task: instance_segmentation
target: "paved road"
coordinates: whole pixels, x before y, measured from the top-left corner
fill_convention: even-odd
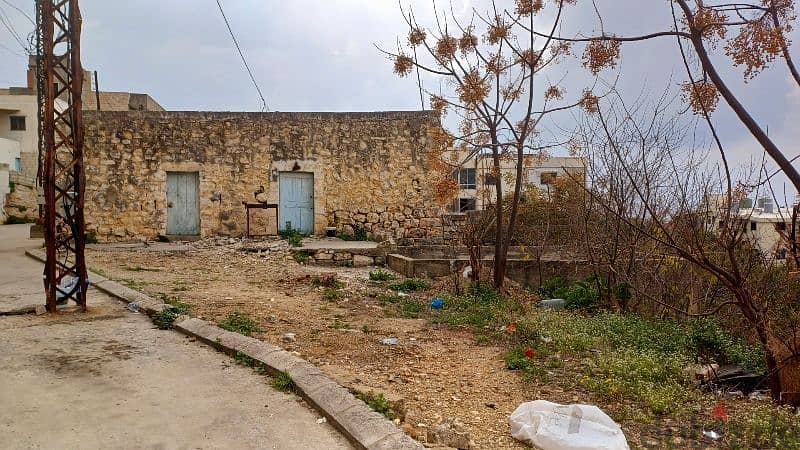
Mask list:
[[[118,302],[96,291],[90,290],[90,313],[58,316],[17,316],[0,318],[0,447],[4,449],[238,449],[261,448],[288,449],[342,449],[351,447],[331,426],[315,422],[318,416],[295,397],[272,390],[268,379],[234,363],[231,359],[175,332],[156,330],[144,316],[129,312]],[[38,244],[25,238],[25,226],[0,226],[0,304],[22,293],[36,303],[41,300],[41,265],[23,256],[21,251]]]

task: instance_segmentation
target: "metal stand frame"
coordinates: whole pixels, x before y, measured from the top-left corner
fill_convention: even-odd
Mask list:
[[[87,274],[84,253],[85,243],[84,200],[85,181],[83,159],[84,134],[82,112],[82,96],[83,72],[80,55],[81,19],[78,0],[37,0],[38,79],[40,138],[40,160],[39,179],[45,198],[43,220],[47,259],[44,273],[47,307],[50,313],[57,313],[57,304],[73,299],[84,311],[86,307]]]

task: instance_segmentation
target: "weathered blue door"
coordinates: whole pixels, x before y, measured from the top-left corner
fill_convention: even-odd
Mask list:
[[[279,176],[279,221],[280,229],[284,230],[289,226],[300,231],[305,234],[313,234],[314,230],[314,180],[313,173],[295,172],[281,172]]]
[[[167,204],[168,208],[167,219],[167,235],[173,235],[200,236],[199,188],[199,172],[167,172]]]

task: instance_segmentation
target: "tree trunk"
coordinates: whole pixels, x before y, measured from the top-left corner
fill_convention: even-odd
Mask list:
[[[780,340],[774,337],[770,337],[765,345],[768,356],[768,369],[770,374],[769,378],[771,386],[773,400],[777,402],[797,407],[800,407],[800,353],[796,352],[791,352]]]
[[[502,174],[500,171],[500,166],[499,143],[496,135],[492,134],[493,170],[495,178],[496,198],[495,211],[496,219],[495,242],[493,268],[493,284],[496,289],[502,288],[505,279],[506,263],[503,253],[503,244],[505,237],[504,230],[503,209]]]

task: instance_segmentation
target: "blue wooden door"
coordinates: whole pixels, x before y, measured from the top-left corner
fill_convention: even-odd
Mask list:
[[[195,172],[167,172],[167,204],[168,208],[167,219],[167,235],[200,236],[199,187],[199,174]]]
[[[281,172],[279,178],[279,220],[280,230],[284,230],[289,226],[300,231],[304,234],[314,234],[314,182],[313,173],[295,172]]]

